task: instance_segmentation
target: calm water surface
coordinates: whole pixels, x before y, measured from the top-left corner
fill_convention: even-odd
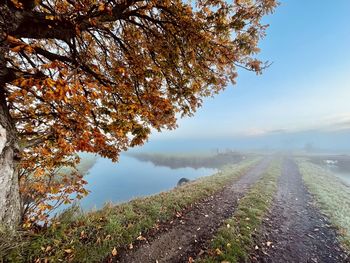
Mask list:
[[[340,170],[338,166],[336,165],[331,166],[323,165],[322,167],[329,171],[334,175],[343,181],[346,185],[350,186],[350,171],[345,171],[345,172]]]
[[[346,185],[350,186],[350,173],[342,173],[335,171],[333,171],[334,174],[343,181]]]
[[[201,168],[199,169],[187,168],[171,169],[167,167],[156,166],[149,162],[142,162],[126,155],[121,155],[119,163],[112,163],[109,159],[99,158],[89,172],[85,177],[88,183],[87,190],[91,191],[89,195],[81,200],[80,204],[83,210],[89,210],[93,208],[101,208],[105,203],[110,201],[114,203],[124,202],[136,197],[140,197],[154,194],[174,188],[179,180],[184,177],[190,179],[195,179],[199,177],[211,175],[217,171],[214,169]]]

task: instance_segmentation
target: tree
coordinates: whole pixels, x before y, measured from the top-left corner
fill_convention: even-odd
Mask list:
[[[192,115],[201,104],[203,97],[211,96],[224,89],[229,81],[234,82],[237,75],[237,66],[260,73],[265,64],[253,57],[259,51],[258,42],[267,27],[260,22],[263,16],[273,11],[277,4],[275,0],[238,0],[232,1],[210,0],[198,0],[193,4],[178,0],[21,0],[3,0],[0,5],[0,210],[0,222],[14,228],[19,221],[25,199],[34,198],[37,193],[42,197],[69,194],[76,191],[83,195],[82,178],[76,175],[67,176],[55,181],[54,176],[62,165],[74,167],[78,160],[74,153],[81,151],[97,153],[116,161],[121,150],[146,142],[151,130],[174,129],[179,116]],[[23,195],[20,200],[19,187]]]

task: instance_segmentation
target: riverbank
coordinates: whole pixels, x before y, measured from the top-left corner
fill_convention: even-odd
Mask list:
[[[263,176],[264,172],[269,166],[271,162],[271,158],[264,158],[262,161],[247,171],[237,179],[227,183],[221,190],[196,203],[192,204],[189,210],[177,215],[176,219],[163,223],[158,230],[151,234],[148,234],[145,241],[140,243],[135,249],[125,251],[118,257],[114,258],[113,262],[126,263],[132,262],[135,263],[155,262],[162,263],[176,263],[197,260],[197,256],[210,241],[224,221],[233,214],[239,201],[259,179]]]
[[[225,167],[222,171],[214,175],[199,179],[167,192],[144,198],[139,198],[123,204],[115,206],[109,205],[96,212],[82,213],[76,207],[68,210],[57,218],[51,226],[36,232],[28,232],[13,239],[12,247],[3,249],[1,256],[8,262],[43,262],[47,260],[51,262],[97,262],[109,256],[112,257],[118,254],[119,248],[132,247],[135,242],[143,239],[142,234],[157,227],[161,222],[168,221],[182,213],[182,211],[204,198],[213,194],[221,189],[231,181],[239,178],[251,167],[257,163],[257,159],[250,159],[238,164]]]
[[[296,162],[292,156],[266,156],[262,158],[253,158],[234,165],[226,166],[220,173],[195,180],[169,191],[117,205],[110,204],[95,212],[83,213],[77,208],[68,210],[54,220],[53,224],[49,227],[19,234],[11,240],[3,234],[0,238],[6,238],[8,246],[3,246],[0,239],[0,252],[4,262],[98,262],[141,263],[216,262],[292,262],[295,258],[299,262],[349,262],[349,239],[350,189],[333,175],[328,174],[324,169],[303,159]]]
[[[317,165],[314,164],[304,159],[298,162],[304,181],[307,187],[312,194],[314,199],[316,202],[318,207],[330,220],[333,226],[337,229],[338,237],[345,248],[350,252],[350,187],[330,172]]]

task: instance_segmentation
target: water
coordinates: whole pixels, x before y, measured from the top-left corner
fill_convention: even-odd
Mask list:
[[[314,162],[314,163],[319,165],[341,180],[346,185],[350,186],[350,160],[348,155],[337,155],[339,156],[333,155],[335,156],[329,155],[331,156],[319,157],[315,157]]]
[[[350,185],[350,174],[346,174],[341,173],[337,174],[336,175],[341,179],[345,182],[345,185],[346,183],[349,187]]]
[[[349,186],[350,186],[350,172],[348,171],[341,170],[337,165],[324,165],[323,167],[328,170],[334,175],[339,178],[342,182]]]
[[[346,185],[350,186],[350,173],[342,173],[334,171],[333,172],[335,175],[336,176],[343,181]]]
[[[88,182],[87,188],[90,192],[88,196],[80,200],[80,204],[84,211],[96,208],[101,208],[107,202],[119,203],[130,200],[136,197],[148,196],[154,194],[174,188],[179,180],[184,177],[192,180],[202,176],[207,176],[216,172],[216,169],[198,168],[200,169],[187,168],[171,169],[167,167],[156,166],[149,162],[143,162],[129,156],[121,155],[119,163],[112,163],[109,159],[99,158],[84,179]]]

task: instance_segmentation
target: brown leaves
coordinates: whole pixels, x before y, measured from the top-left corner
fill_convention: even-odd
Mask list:
[[[23,8],[23,5],[20,1],[16,0],[11,0],[11,1],[14,5],[16,8]]]
[[[67,254],[69,254],[73,253],[73,250],[72,249],[66,249],[63,251]]]
[[[12,53],[13,52],[15,52],[17,53],[21,51],[25,51],[25,52],[29,53],[29,54],[34,52],[34,48],[26,43],[12,36],[8,35],[6,41],[10,44]]]
[[[65,1],[54,1],[45,12],[38,6],[32,20],[39,19],[45,28],[33,27],[28,33],[22,27],[8,36],[5,43],[12,49],[6,55],[10,69],[18,73],[18,77],[6,85],[7,101],[20,138],[23,144],[22,160],[20,166],[22,194],[28,202],[26,211],[41,218],[46,214],[49,201],[71,203],[70,195],[74,192],[80,197],[87,193],[83,190],[84,181],[75,173],[63,175],[58,172],[64,166],[74,168],[78,161],[74,154],[79,151],[93,152],[116,161],[120,152],[146,142],[152,130],[173,129],[177,127],[177,116],[191,116],[201,105],[204,97],[215,95],[226,87],[229,81],[234,82],[237,76],[237,65],[259,73],[265,65],[254,57],[258,50],[258,42],[264,36],[266,28],[261,22],[262,15],[272,11],[276,4],[275,0],[247,1],[196,1],[196,9],[183,1],[127,1],[122,5],[117,1],[100,1],[95,5],[88,1],[70,4]],[[11,0],[12,4],[21,10],[23,1]],[[18,32],[33,34],[20,37]]]
[[[217,255],[221,255],[224,253],[218,248],[215,249],[215,254]]]
[[[140,234],[136,239],[136,240],[141,241],[146,241],[147,239]]]

